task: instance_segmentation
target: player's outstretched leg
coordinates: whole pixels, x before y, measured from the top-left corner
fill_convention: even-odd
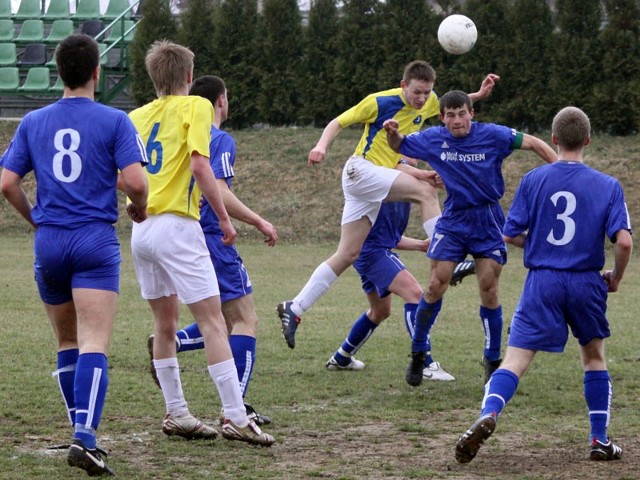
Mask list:
[[[496,417],[493,413],[481,417],[461,436],[457,443],[455,456],[458,463],[469,463],[475,457],[483,442],[491,436],[495,429],[496,425]]]
[[[449,283],[452,286],[454,286],[461,282],[465,277],[470,275],[475,274],[475,260],[463,260],[462,262],[458,263],[454,269],[452,277]]]
[[[298,325],[302,319],[299,316],[295,314],[291,308],[292,302],[288,300],[277,305],[276,310],[282,325],[282,332],[287,344],[291,349],[295,348],[295,335]]]

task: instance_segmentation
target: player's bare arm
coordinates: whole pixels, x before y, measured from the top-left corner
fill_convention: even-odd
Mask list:
[[[265,237],[264,242],[271,247],[276,244],[278,237],[276,228],[270,223],[252,210],[241,201],[229,187],[225,180],[220,179],[216,179],[222,198],[224,204],[230,217],[237,220],[254,227]]]
[[[515,237],[503,236],[505,242],[509,244],[513,245],[519,248],[524,248],[525,243],[527,235],[527,232],[524,232]]]
[[[402,236],[395,248],[398,250],[409,251],[416,251],[427,252],[429,248],[430,244],[430,239],[425,239],[423,240],[410,237]]]
[[[548,163],[554,163],[557,159],[557,155],[553,148],[546,143],[542,140],[534,136],[528,134],[524,134],[522,144],[520,148],[524,150],[529,150],[533,151],[543,160]]]
[[[497,74],[489,73],[484,79],[479,90],[476,92],[468,94],[474,104],[477,101],[484,99],[490,96],[496,83],[500,78]]]
[[[133,221],[139,223],[143,221],[147,218],[147,208],[148,186],[147,178],[140,162],[126,166],[118,176],[118,183],[122,185],[122,189],[126,194],[130,202],[126,207],[127,213]]]
[[[32,218],[31,213],[32,206],[22,186],[22,178],[14,172],[5,168],[2,170],[2,174],[0,178],[0,187],[7,201],[35,228],[37,227]]]
[[[327,150],[332,142],[340,132],[342,128],[336,117],[325,127],[319,140],[314,148],[310,151],[308,159],[308,165],[314,165],[323,161],[326,155]]]
[[[219,226],[224,235],[222,240],[223,244],[228,245],[234,244],[237,238],[237,233],[231,222],[224,203],[208,158],[194,152],[191,157],[190,167],[195,180],[209,204],[210,204],[219,220]]]
[[[618,289],[631,256],[633,245],[632,237],[629,231],[625,230],[619,230],[616,235],[614,268],[613,270],[605,271],[602,276],[608,287],[608,292],[616,292]]]
[[[398,152],[401,144],[405,136],[398,131],[398,122],[394,119],[387,119],[383,124],[383,128],[385,129],[387,136],[387,141],[391,149]]]

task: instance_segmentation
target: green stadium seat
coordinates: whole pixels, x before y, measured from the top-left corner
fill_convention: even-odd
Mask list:
[[[46,67],[33,67],[28,70],[26,78],[24,82],[17,90],[19,92],[47,92],[51,84],[50,77],[50,70]]]
[[[48,89],[49,92],[60,93],[62,93],[64,89],[64,84],[60,76],[58,76],[54,84],[50,87]]]
[[[47,49],[45,43],[32,43],[26,45],[18,56],[17,66],[27,67],[38,66],[43,66],[47,61]]]
[[[19,85],[19,69],[16,67],[0,67],[0,92],[15,92]]]
[[[18,36],[14,39],[15,43],[39,43],[44,41],[44,22],[40,19],[29,19],[22,22]]]
[[[135,29],[131,28],[135,25],[133,20],[123,20],[125,21],[118,20],[114,25],[104,40],[104,42],[109,43],[114,43],[122,41],[124,43],[130,43],[133,39]],[[125,32],[126,36],[122,37]]]
[[[84,20],[95,20],[100,19],[101,15],[100,8],[100,0],[78,0],[76,11],[72,16],[73,19],[81,21]]]
[[[13,18],[12,9],[12,0],[0,0],[0,19],[9,19]]]
[[[13,17],[15,19],[19,20],[36,19],[40,19],[42,14],[41,7],[41,0],[21,0],[18,9]]]
[[[74,24],[72,20],[68,19],[58,19],[53,22],[50,29],[49,34],[45,37],[44,42],[48,44],[57,44],[69,35],[73,34],[75,30]]]
[[[0,42],[12,42],[15,38],[15,25],[13,19],[2,18],[0,21]]]
[[[70,4],[69,0],[51,0],[51,1],[46,11],[41,18],[45,21],[54,21],[60,19],[71,19]]]
[[[130,6],[129,4],[129,0],[109,0],[107,8],[105,12],[101,18],[106,21],[110,22],[114,20],[118,17],[124,12],[128,10]],[[131,17],[131,11],[129,11],[125,17]]]
[[[0,43],[0,67],[15,66],[17,61],[17,51],[15,43]]]

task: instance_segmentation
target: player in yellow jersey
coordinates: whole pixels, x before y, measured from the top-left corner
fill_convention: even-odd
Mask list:
[[[148,219],[133,227],[131,240],[134,263],[143,298],[149,302],[155,320],[154,364],[165,399],[167,413],[163,421],[162,431],[168,435],[178,435],[188,438],[216,438],[216,431],[190,414],[182,389],[176,352],[175,337],[179,314],[179,301],[186,304],[197,323],[204,338],[208,370],[217,387],[225,417],[221,432],[224,438],[269,446],[274,443],[274,437],[265,433],[247,416],[222,314],[217,280],[199,221],[199,201],[202,193],[219,217],[224,244],[232,245],[237,236],[223,203],[209,161],[210,128],[214,118],[214,111],[210,102],[204,98],[187,95],[193,78],[193,53],[185,47],[166,41],[158,41],[152,45],[146,55],[145,66],[159,98],[129,114],[145,143],[149,162],[147,174],[149,184]]]
[[[426,62],[417,60],[406,65],[399,88],[383,91],[369,95],[358,104],[332,120],[325,128],[319,141],[309,154],[308,165],[316,165],[323,161],[329,146],[342,129],[356,123],[364,123],[364,132],[354,154],[345,164],[342,176],[342,186],[345,199],[341,225],[341,238],[336,251],[331,257],[317,267],[304,287],[293,300],[282,302],[276,308],[282,324],[283,335],[290,349],[295,347],[295,334],[301,316],[319,300],[335,281],[356,259],[378,215],[382,202],[409,201],[419,204],[425,231],[430,238],[440,214],[440,208],[437,195],[435,173],[413,167],[406,163],[399,163],[401,156],[388,146],[382,125],[385,120],[395,118],[399,123],[400,133],[407,134],[419,131],[427,119],[439,114],[439,100],[433,89],[436,78],[435,70]],[[483,81],[480,90],[470,95],[474,101],[487,97],[500,77],[490,73]]]

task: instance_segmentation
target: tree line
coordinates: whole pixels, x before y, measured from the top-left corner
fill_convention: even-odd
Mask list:
[[[223,78],[228,86],[231,115],[227,126],[241,129],[259,124],[277,126],[312,125],[320,127],[370,93],[399,86],[404,65],[415,59],[424,59],[434,66],[438,75],[435,90],[440,95],[451,89],[475,91],[487,73],[498,73],[502,78],[492,96],[475,107],[485,121],[499,122],[529,132],[548,129],[555,113],[564,106],[575,105],[589,114],[595,131],[625,136],[640,131],[640,0],[468,0],[461,4],[456,0],[311,0],[308,18],[303,20],[296,0],[263,0],[259,9],[257,0],[190,0],[181,15],[172,14],[168,0],[144,0],[141,7],[143,16],[130,49],[131,67],[131,94],[140,105],[156,97],[144,67],[144,55],[150,44],[157,39],[169,39],[187,46],[195,53],[195,76],[212,73]],[[437,42],[437,28],[443,17],[456,12],[472,18],[478,29],[478,43],[469,53],[459,56],[446,53]]]

